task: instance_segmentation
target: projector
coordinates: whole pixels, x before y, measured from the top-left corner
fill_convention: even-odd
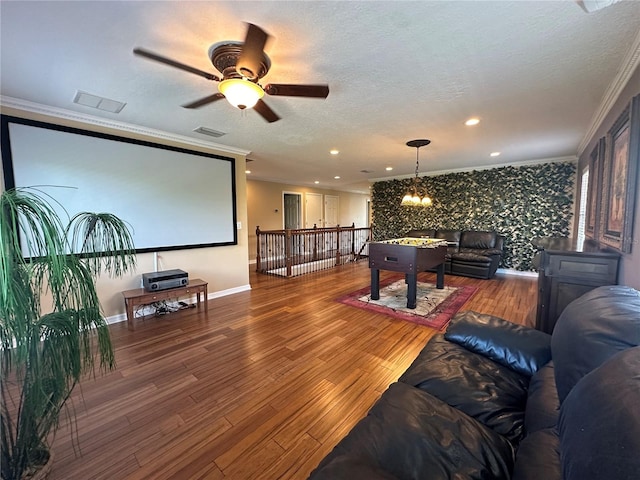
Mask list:
[[[147,273],[142,274],[143,286],[145,290],[150,292],[164,290],[188,285],[189,281],[187,272],[177,269],[169,270]]]

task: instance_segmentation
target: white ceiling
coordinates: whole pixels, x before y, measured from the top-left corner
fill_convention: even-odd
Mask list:
[[[116,122],[250,151],[252,178],[305,185],[356,191],[374,179],[413,175],[416,152],[404,144],[413,138],[430,138],[433,144],[420,150],[421,172],[428,173],[575,157],[597,120],[616,82],[628,71],[630,59],[637,63],[640,49],[640,1],[624,1],[588,14],[573,1],[295,1],[229,1],[17,2],[3,0],[0,4],[1,104],[43,106],[71,117],[90,116],[111,123]],[[191,74],[134,56],[131,49],[141,46],[200,69],[215,72],[206,54],[211,44],[224,40],[243,40],[246,22],[257,24],[272,35],[265,49],[273,64],[263,83],[329,83],[331,92],[326,100],[266,96],[265,100],[282,119],[269,125],[254,111],[241,112],[223,101],[190,111],[179,106],[215,92],[216,84]],[[77,90],[127,103],[118,115],[72,103]],[[227,133],[216,140],[193,132],[199,125]],[[463,122],[474,115],[482,120],[477,127],[466,127]],[[328,153],[333,147],[341,151],[336,157]],[[498,158],[488,156],[493,151],[503,152]]]

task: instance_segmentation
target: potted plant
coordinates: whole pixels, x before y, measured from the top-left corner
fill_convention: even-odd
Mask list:
[[[115,276],[121,276],[135,267],[135,253],[130,229],[125,222],[110,214],[84,212],[76,215],[66,225],[54,208],[56,201],[46,193],[33,189],[9,189],[0,194],[0,349],[1,479],[8,480],[29,478],[50,468],[51,461],[50,444],[58,427],[60,416],[76,384],[88,373],[112,370],[115,365],[114,352],[106,322],[102,315],[95,284],[97,277],[103,272]]]

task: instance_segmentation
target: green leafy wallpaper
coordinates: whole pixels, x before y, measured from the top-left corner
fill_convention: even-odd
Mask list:
[[[429,177],[420,177],[419,184],[433,200],[431,208],[400,206],[401,199],[414,179],[391,180],[373,183],[372,189],[373,221],[373,237],[378,240],[401,237],[411,229],[431,228],[473,230],[491,230],[505,236],[505,251],[501,267],[525,271],[532,270],[532,261],[535,251],[530,241],[535,237],[552,236],[569,236],[573,210],[573,199],[576,165],[570,161],[518,167],[505,167],[488,170],[456,173]]]

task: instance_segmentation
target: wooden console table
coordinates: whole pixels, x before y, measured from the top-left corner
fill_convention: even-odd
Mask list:
[[[142,305],[147,305],[152,303],[188,295],[196,294],[198,310],[200,308],[201,300],[201,294],[204,294],[204,311],[208,312],[208,283],[200,279],[192,279],[186,286],[151,292],[145,290],[141,288],[124,291],[122,293],[124,297],[126,310],[127,320],[129,330],[134,330],[134,307]]]

